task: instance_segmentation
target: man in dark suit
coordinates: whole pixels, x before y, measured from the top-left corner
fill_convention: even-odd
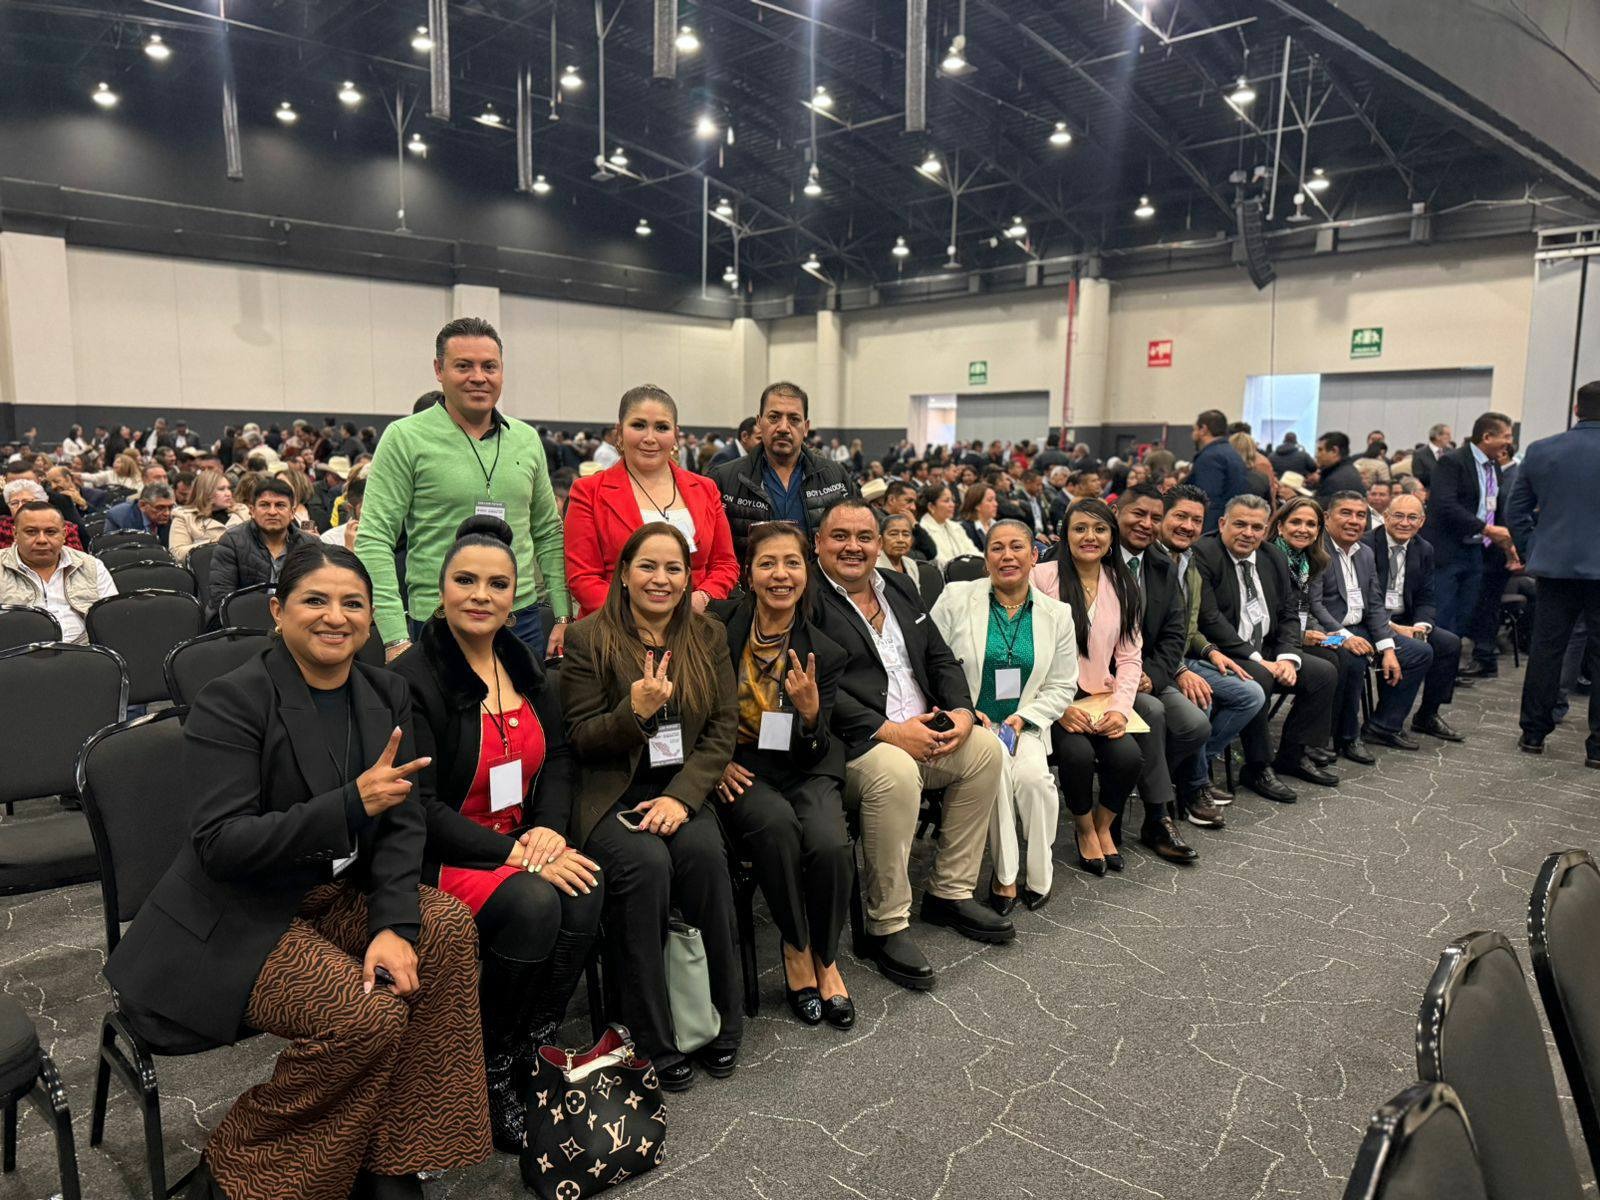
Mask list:
[[[1066,506],[1059,494],[1046,487],[1039,471],[1031,468],[1022,473],[1020,502],[1024,512],[1024,518],[1038,538],[1050,539],[1059,528]]]
[[[1335,751],[1347,759],[1368,766],[1376,761],[1362,741],[1414,751],[1419,745],[1404,733],[1404,722],[1432,663],[1433,653],[1427,643],[1398,638],[1390,625],[1384,595],[1379,589],[1373,551],[1365,542],[1368,509],[1363,491],[1346,491],[1332,497],[1327,517],[1327,547],[1331,562],[1311,587],[1311,611],[1325,637],[1343,637],[1335,654],[1340,668],[1334,703]],[[1377,655],[1382,682],[1379,701],[1364,729],[1360,721],[1360,707],[1369,661]]]
[[[1510,531],[1496,518],[1501,506],[1502,471],[1498,461],[1502,451],[1512,441],[1512,421],[1505,414],[1486,412],[1475,419],[1469,443],[1441,457],[1433,467],[1429,496],[1430,518],[1422,531],[1435,548],[1439,624],[1461,634],[1474,616],[1489,554],[1503,557],[1512,544]],[[1465,677],[1494,675],[1494,656],[1488,646],[1472,667],[1462,672]]]
[[[1365,491],[1365,485],[1359,470],[1351,460],[1348,436],[1344,432],[1331,431],[1323,434],[1318,440],[1316,450],[1319,479],[1314,495],[1326,510],[1332,496],[1339,491]]]
[[[1452,701],[1459,667],[1460,640],[1456,633],[1438,625],[1434,578],[1434,551],[1429,541],[1418,536],[1427,516],[1421,498],[1401,491],[1391,501],[1383,513],[1384,523],[1367,534],[1365,540],[1374,555],[1378,587],[1397,639],[1413,638],[1425,640],[1434,653],[1411,724],[1411,731],[1454,742],[1466,740],[1442,718],[1438,710]]]
[[[737,428],[737,441],[730,439],[711,459],[708,468],[713,468],[727,462],[731,462],[752,452],[760,445],[759,435],[756,431],[757,422],[755,417],[750,416],[743,419]]]
[[[1437,423],[1429,429],[1427,443],[1417,448],[1412,457],[1412,474],[1426,486],[1431,486],[1433,469],[1439,460],[1454,449],[1454,441],[1452,431],[1447,423]]]
[[[912,895],[907,866],[924,787],[945,788],[939,844],[920,916],[982,942],[1008,942],[1016,936],[1012,922],[973,898],[999,786],[1003,752],[996,736],[978,727],[964,672],[924,609],[908,576],[876,571],[881,538],[876,513],[865,501],[852,495],[835,501],[823,514],[814,536],[818,567],[810,596],[816,624],[850,655],[839,684],[831,726],[846,752],[845,803],[859,809],[864,860],[865,914],[870,956],[887,979],[920,991],[932,986],[934,972],[908,932]]]
[[[1193,823],[1215,828],[1223,827],[1223,814],[1203,796],[1176,796],[1173,778],[1191,778],[1191,758],[1203,748],[1211,733],[1209,719],[1175,687],[1176,675],[1185,670],[1184,653],[1187,642],[1187,610],[1172,561],[1154,551],[1166,505],[1160,490],[1147,483],[1136,485],[1120,496],[1116,511],[1120,537],[1120,552],[1142,594],[1142,676],[1134,708],[1152,729],[1142,746],[1145,751],[1138,787],[1145,814],[1140,839],[1161,858],[1180,863],[1195,862],[1200,855],[1180,838],[1174,819],[1180,803],[1200,811],[1202,819]]]
[[[1266,798],[1285,803],[1295,802],[1297,795],[1277,777],[1280,772],[1323,786],[1337,786],[1339,777],[1317,766],[1306,756],[1306,746],[1325,743],[1330,731],[1336,672],[1321,659],[1296,653],[1300,617],[1287,559],[1264,539],[1271,510],[1265,499],[1242,494],[1229,501],[1216,537],[1202,537],[1192,549],[1203,583],[1198,631],[1207,641],[1200,658],[1217,649],[1245,671],[1265,690],[1269,700],[1240,734],[1246,765],[1240,782]],[[1295,698],[1284,724],[1277,756],[1271,756],[1269,729],[1270,699],[1274,692],[1290,692]]]
[[[1246,471],[1242,458],[1227,440],[1228,423],[1225,414],[1212,408],[1197,415],[1193,435],[1198,451],[1192,461],[1188,482],[1203,491],[1209,497],[1203,533],[1216,532],[1228,501],[1245,491]]]
[[[1585,384],[1578,392],[1574,414],[1577,422],[1566,432],[1533,442],[1527,449],[1510,496],[1506,518],[1527,565],[1527,573],[1538,580],[1538,601],[1521,700],[1519,745],[1525,752],[1540,753],[1554,726],[1553,711],[1558,699],[1562,658],[1572,629],[1581,615],[1587,632],[1587,660],[1594,663],[1600,653],[1600,543],[1595,537],[1596,492],[1600,487],[1600,381]],[[1600,769],[1600,689],[1590,689],[1586,766]]]
[[[106,531],[129,530],[140,530],[154,534],[163,546],[167,545],[170,532],[170,523],[176,503],[173,491],[166,483],[149,483],[144,486],[139,496],[116,505],[107,510]]]

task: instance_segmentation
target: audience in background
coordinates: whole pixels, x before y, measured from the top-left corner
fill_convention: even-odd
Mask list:
[[[1332,496],[1339,491],[1354,491],[1364,494],[1366,484],[1359,471],[1350,458],[1349,438],[1344,432],[1330,431],[1319,436],[1316,449],[1318,479],[1314,495],[1325,511]]]
[[[0,494],[3,498],[5,513],[0,519],[0,549],[14,543],[16,516],[23,506],[35,503],[45,503],[60,513],[63,505],[56,503],[51,503],[45,489],[29,476],[10,479]],[[64,518],[65,544],[74,549],[81,550],[85,548],[82,544],[79,530],[76,524]]]
[[[910,515],[902,512],[886,516],[881,520],[882,550],[878,570],[904,574],[912,579],[924,609],[930,612],[944,587],[943,573],[935,562],[914,557],[914,534],[917,528]]]
[[[106,515],[106,531],[139,530],[156,536],[162,546],[167,546],[170,539],[172,517],[176,507],[176,501],[171,487],[163,481],[146,483],[136,498],[132,498],[110,508]]]
[[[933,561],[941,571],[955,559],[978,553],[978,548],[964,526],[955,517],[957,506],[954,486],[943,483],[933,483],[924,488],[917,498],[918,528],[924,533],[934,549]]]
[[[969,540],[973,544],[973,553],[979,553],[986,544],[988,531],[994,524],[999,514],[998,492],[994,486],[986,482],[979,482],[966,489],[962,496],[958,519]]]
[[[248,520],[250,515],[248,510],[235,502],[233,490],[225,474],[215,470],[205,470],[197,475],[190,494],[190,504],[175,508],[172,518],[168,549],[179,563],[185,562],[196,546],[218,542],[227,530]]]
[[[276,478],[266,478],[256,483],[250,507],[250,519],[227,528],[217,540],[217,549],[212,559],[209,594],[215,608],[230,594],[242,588],[276,583],[287,554],[303,542],[316,540],[293,522],[295,493],[288,483]]]
[[[1227,440],[1227,418],[1220,410],[1209,409],[1196,416],[1193,437],[1197,450],[1191,464],[1189,482],[1209,497],[1203,532],[1210,533],[1218,529],[1226,501],[1246,491],[1246,468],[1238,453]],[[1176,468],[1173,463],[1167,470]]]
[[[21,504],[9,519],[14,525],[14,542],[0,550],[0,604],[32,606],[48,610],[57,620],[63,641],[86,644],[88,640],[84,617],[93,602],[118,592],[108,570],[98,559],[67,545],[66,524],[57,510],[40,498]]]
[[[345,486],[340,496],[342,523],[334,525],[320,535],[321,540],[326,544],[341,545],[353,551],[359,529],[360,516],[365,493],[365,478],[355,475]]]

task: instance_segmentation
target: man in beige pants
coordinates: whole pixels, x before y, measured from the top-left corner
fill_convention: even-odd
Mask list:
[[[812,620],[850,655],[833,708],[832,733],[843,741],[847,755],[845,804],[859,806],[865,864],[866,920],[871,956],[884,976],[910,989],[930,989],[935,973],[908,933],[912,899],[907,865],[923,788],[945,788],[938,852],[919,915],[926,922],[950,927],[981,942],[1009,942],[1016,934],[1011,922],[973,898],[1000,779],[1002,749],[994,735],[976,725],[964,672],[924,610],[907,576],[876,570],[880,541],[877,515],[866,502],[850,496],[834,503],[825,513],[814,537],[821,577],[812,581]]]

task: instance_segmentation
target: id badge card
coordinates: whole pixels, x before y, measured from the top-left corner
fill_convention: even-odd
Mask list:
[[[696,534],[694,522],[691,513],[686,509],[671,509],[666,514],[666,520],[683,534],[688,544],[691,554],[697,552]]]
[[[997,700],[1008,700],[1020,698],[1022,686],[1022,675],[1020,667],[998,668],[995,674],[995,696]]]
[[[1402,606],[1402,599],[1400,591],[1392,589],[1385,592],[1385,605],[1388,610],[1392,612],[1399,611]]]
[[[1252,624],[1259,627],[1264,627],[1267,623],[1267,612],[1264,604],[1259,596],[1247,600],[1245,612]]]
[[[684,762],[682,723],[674,722],[660,725],[655,734],[650,736],[648,745],[651,767],[678,766]]]
[[[475,506],[475,515],[482,516],[488,516],[504,520],[506,515],[506,505],[502,502],[490,500],[479,500]]]
[[[758,749],[785,752],[791,750],[795,715],[794,711],[786,710],[763,712],[758,739]]]
[[[497,813],[518,805],[522,802],[524,792],[521,759],[514,757],[504,761],[491,764],[489,770],[490,812]]]
[[[359,849],[345,857],[336,859],[332,863],[332,874],[336,878],[342,875],[359,858]]]

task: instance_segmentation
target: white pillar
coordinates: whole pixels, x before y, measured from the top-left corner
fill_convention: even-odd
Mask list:
[[[810,424],[823,429],[841,429],[845,426],[842,335],[842,321],[840,313],[830,310],[819,310],[816,314],[816,377],[810,389]]]
[[[0,402],[23,406],[49,405],[74,406],[78,403],[71,335],[73,327],[65,239],[56,237],[9,232],[0,233]]]
[[[735,401],[735,410],[739,415],[735,422],[747,415],[755,415],[761,392],[768,382],[768,337],[765,326],[752,318],[735,318],[732,327],[736,381],[739,391]]]
[[[1110,283],[1101,279],[1082,279],[1078,285],[1078,307],[1069,351],[1070,357],[1069,392],[1070,426],[1076,429],[1097,428],[1106,422],[1107,374],[1109,347],[1109,315]]]
[[[480,317],[488,321],[498,329],[500,322],[500,289],[490,286],[457,284],[452,286],[452,318],[472,316]]]

